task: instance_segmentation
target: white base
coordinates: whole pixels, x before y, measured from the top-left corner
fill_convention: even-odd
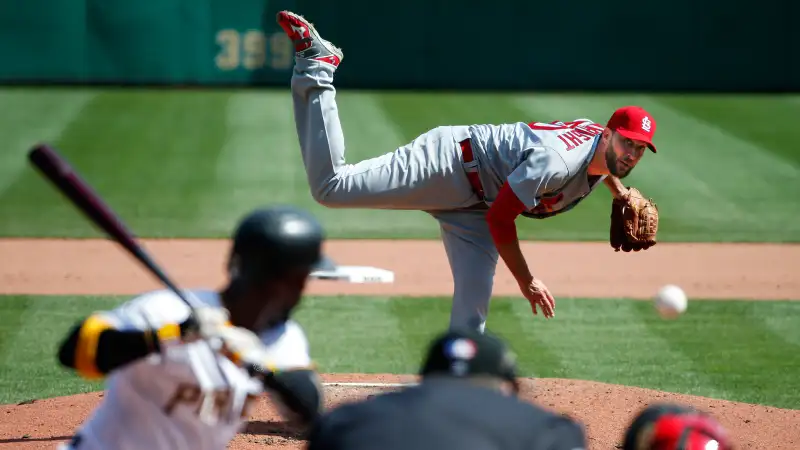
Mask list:
[[[343,281],[351,283],[394,283],[394,273],[389,270],[366,266],[347,266],[337,265],[334,270],[319,270],[311,273],[310,277],[314,279],[327,280]]]

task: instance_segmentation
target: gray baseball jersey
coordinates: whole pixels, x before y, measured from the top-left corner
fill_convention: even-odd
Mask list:
[[[495,125],[440,126],[420,135],[408,143],[382,155],[355,163],[346,163],[345,143],[338,112],[333,81],[337,65],[296,57],[291,82],[295,122],[302,156],[312,196],[318,203],[333,208],[401,209],[426,211],[438,220],[455,284],[450,326],[469,326],[484,330],[498,256],[485,217],[486,211],[506,180],[529,210],[526,215],[541,218],[569,210],[601,183],[602,176],[590,182],[587,170],[603,127],[585,119],[564,123],[518,123]],[[460,143],[470,138],[486,197],[483,203],[469,183]]]
[[[595,188],[603,177],[597,177],[590,182],[587,171],[600,135],[605,127],[583,118],[569,122],[533,123],[521,122],[497,125],[470,125],[473,151],[479,163],[479,174],[489,204],[494,199],[502,186],[506,181],[527,209],[529,216],[543,218],[571,209]]]

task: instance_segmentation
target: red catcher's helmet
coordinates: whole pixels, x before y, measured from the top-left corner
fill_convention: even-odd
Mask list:
[[[710,416],[686,406],[670,404],[656,404],[649,406],[640,412],[626,432],[623,450],[731,450],[732,446],[726,431],[717,421]]]

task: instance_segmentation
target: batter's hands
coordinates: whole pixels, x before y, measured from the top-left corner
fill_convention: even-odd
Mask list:
[[[245,328],[233,326],[229,320],[229,313],[226,308],[210,307],[195,308],[191,317],[181,324],[181,340],[185,343],[200,339],[209,339],[218,343],[220,352],[233,362],[243,367],[256,367],[264,371],[268,371],[268,364],[270,357],[269,351],[258,336],[253,332]]]
[[[180,324],[182,342],[189,342],[211,336],[218,332],[221,328],[230,327],[229,314],[226,308],[216,307],[200,307],[194,309],[192,314],[187,320]]]
[[[266,372],[270,370],[269,366],[270,352],[258,336],[254,333],[244,328],[229,326],[227,327],[218,329],[214,336],[222,341],[222,352],[235,363],[243,367],[250,367],[257,368],[261,371]]]
[[[534,315],[538,315],[537,306],[541,308],[542,312],[546,318],[550,318],[554,317],[555,302],[554,298],[542,281],[533,277],[529,283],[520,283],[520,288],[523,294],[529,301]]]

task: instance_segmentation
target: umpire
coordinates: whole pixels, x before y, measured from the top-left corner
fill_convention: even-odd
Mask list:
[[[420,373],[420,384],[355,403],[345,404],[323,415],[309,434],[308,450],[361,450],[365,449],[400,450],[468,450],[472,449],[583,450],[586,446],[584,428],[576,422],[518,399],[519,385],[516,376],[515,356],[502,341],[488,333],[462,329],[449,331],[437,337],[432,343]]]

